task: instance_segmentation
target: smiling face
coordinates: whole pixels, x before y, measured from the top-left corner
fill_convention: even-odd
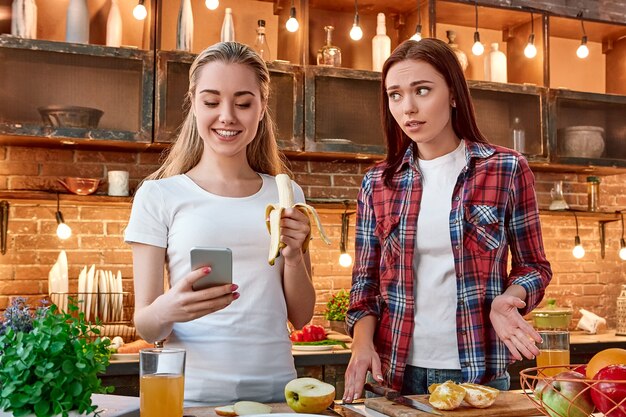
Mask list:
[[[232,64],[216,61],[205,65],[200,71],[197,82],[193,104],[198,132],[204,143],[206,152],[216,155],[229,157],[238,156],[245,158],[247,145],[255,138],[260,120],[262,119],[265,107],[261,97],[259,86],[253,70],[243,64]]]
[[[418,145],[420,157],[424,159],[431,159],[445,154],[455,149],[458,145],[460,139],[455,135],[452,125],[451,116],[453,101],[451,91],[444,78],[433,66],[423,61],[408,59],[393,64],[386,75],[385,86],[389,104],[389,109],[395,120],[407,136]]]

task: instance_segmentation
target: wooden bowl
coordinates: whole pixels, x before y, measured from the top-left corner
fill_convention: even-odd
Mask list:
[[[58,182],[62,184],[66,189],[72,193],[79,195],[88,195],[94,193],[97,189],[101,179],[91,178],[67,177],[63,179],[58,179]]]

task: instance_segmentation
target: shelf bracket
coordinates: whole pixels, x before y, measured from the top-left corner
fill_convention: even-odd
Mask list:
[[[600,250],[601,258],[604,259],[605,257],[606,234],[605,229],[605,225],[612,222],[619,221],[619,219],[616,219],[612,220],[600,220],[598,223],[599,230]]]

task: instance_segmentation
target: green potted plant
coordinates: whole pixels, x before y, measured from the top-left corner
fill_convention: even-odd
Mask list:
[[[326,305],[325,317],[329,322],[331,330],[346,334],[348,333],[345,324],[345,317],[349,304],[349,292],[342,289],[331,296]]]
[[[109,363],[109,340],[98,337],[99,330],[85,321],[84,313],[78,313],[78,307],[72,299],[68,304],[68,313],[61,313],[55,305],[47,306],[43,305],[34,309],[29,308],[24,298],[17,297],[5,311],[0,326],[0,409],[17,417],[33,415],[39,417],[61,416],[66,417],[70,415],[93,413],[97,407],[90,402],[92,393],[111,393],[114,387],[102,387],[98,374],[104,372]]]

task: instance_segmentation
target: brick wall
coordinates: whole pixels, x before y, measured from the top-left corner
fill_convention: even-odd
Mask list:
[[[130,202],[90,203],[87,197],[79,203],[62,200],[61,209],[67,222],[73,228],[73,237],[61,242],[55,235],[56,223],[55,219],[56,201],[43,199],[30,200],[7,198],[11,204],[7,254],[0,257],[0,309],[5,308],[10,296],[25,295],[35,298],[47,293],[47,275],[61,248],[67,252],[70,268],[70,290],[76,290],[76,278],[84,265],[96,264],[97,268],[123,271],[125,290],[132,290],[132,263],[130,250],[122,241],[123,230],[129,214]],[[547,294],[557,298],[561,304],[574,306],[576,313],[574,323],[579,316],[577,310],[582,307],[607,317],[611,326],[615,324],[616,298],[624,280],[625,264],[617,257],[621,228],[618,221],[606,225],[606,258],[600,259],[598,220],[586,217],[580,219],[579,233],[588,254],[581,260],[575,260],[571,254],[575,232],[575,222],[570,213],[559,215],[542,215],[543,234],[547,253],[555,273]],[[108,170],[124,169],[130,171],[131,189],[158,165],[159,155],[154,153],[51,149],[9,146],[0,148],[0,190],[39,190],[64,191],[55,179],[66,176],[79,176],[105,178]],[[291,160],[294,176],[309,198],[355,199],[363,175],[370,162],[337,161]],[[350,286],[350,270],[338,265],[342,210],[323,209],[319,210],[324,225],[333,242],[329,248],[317,239],[312,244],[313,278],[318,295],[315,322],[325,324],[322,315],[325,303],[332,292]],[[564,180],[566,199],[573,208],[586,208],[586,194],[585,175],[559,174],[538,172],[536,176],[538,196],[541,208],[547,208],[550,201],[549,191],[554,180]],[[626,175],[602,177],[600,205],[603,210],[610,211],[626,207]],[[353,253],[354,219],[352,215],[348,250]],[[99,187],[98,194],[106,194],[106,184]]]

